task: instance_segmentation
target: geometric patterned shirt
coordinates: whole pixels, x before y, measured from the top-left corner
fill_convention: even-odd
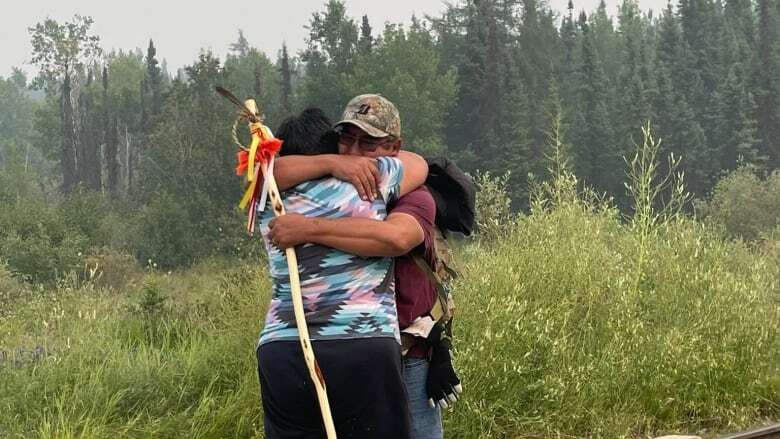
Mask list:
[[[311,340],[321,340],[390,337],[400,340],[394,291],[394,277],[392,258],[376,257],[362,257],[321,245],[306,244],[296,247],[304,309]],[[304,182],[282,193],[286,211],[312,217],[332,218],[355,217],[383,220],[387,217],[387,205],[398,199],[403,172],[401,162],[396,158],[382,157],[377,160],[380,173],[379,198],[372,202],[361,200],[353,185],[331,177]],[[271,300],[258,344],[282,340],[298,340],[290,289],[289,274],[285,253],[270,244],[267,238],[269,221],[274,218],[273,209],[268,206],[259,215],[260,228],[268,255],[269,266],[273,287]]]

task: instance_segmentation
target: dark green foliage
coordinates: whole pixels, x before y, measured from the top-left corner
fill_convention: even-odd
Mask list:
[[[600,56],[596,49],[596,36],[588,22],[580,22],[582,37],[581,62],[578,70],[580,87],[578,91],[576,109],[572,115],[572,151],[575,157],[575,173],[581,177],[586,184],[595,186],[599,190],[612,194],[616,193],[621,180],[619,174],[610,171],[618,167],[622,160],[610,116],[609,85]]]
[[[15,69],[13,75],[6,79],[0,78],[0,106],[4,110],[0,114],[0,142],[6,143],[11,142],[29,141],[33,130],[33,117],[35,105],[27,93],[27,78],[21,70]],[[2,154],[11,152],[4,149],[0,149],[0,170],[11,158]]]
[[[98,191],[102,190],[102,170],[99,144],[104,140],[101,131],[101,118],[93,96],[98,88],[93,85],[93,71],[89,70],[84,90],[78,98],[79,116],[79,134],[77,140],[77,168],[78,180],[91,190]]]
[[[161,291],[159,286],[153,282],[146,282],[141,289],[142,294],[138,303],[138,310],[150,317],[157,315],[163,310],[163,307],[167,298]]]
[[[772,169],[780,168],[780,75],[777,74],[780,70],[780,3],[776,0],[758,0],[758,7],[759,22],[758,29],[758,63],[756,75],[757,85],[756,95],[758,127],[761,140],[761,153],[769,158]]]
[[[359,94],[379,92],[393,102],[400,112],[402,136],[406,147],[413,150],[429,154],[443,152],[445,148],[441,134],[451,111],[456,93],[455,72],[451,70],[441,72],[439,58],[428,30],[418,22],[407,31],[395,26],[389,26],[385,29],[380,42],[357,62],[351,80],[350,98]]]
[[[136,253],[139,260],[158,265],[162,268],[189,265],[195,257],[197,234],[190,216],[183,202],[167,192],[159,192],[149,200],[135,220],[135,241]]]
[[[358,49],[359,53],[365,55],[370,53],[372,48],[374,44],[374,39],[372,35],[372,29],[369,23],[368,15],[364,15],[362,18],[360,30],[360,37],[358,43]]]
[[[69,229],[78,231],[82,236],[86,237],[90,247],[99,247],[108,246],[111,242],[109,236],[105,236],[102,227],[105,220],[113,209],[109,202],[100,192],[96,192],[85,187],[80,186],[64,197],[56,212],[57,216]]]
[[[357,23],[346,15],[346,8],[343,2],[336,0],[329,0],[324,11],[313,14],[308,27],[307,48],[300,57],[306,66],[306,73],[301,85],[301,106],[316,106],[322,108],[331,119],[338,120],[344,106],[351,97],[351,84],[347,76],[353,72],[359,37]]]
[[[162,104],[162,78],[161,71],[158,60],[156,58],[156,49],[151,39],[150,39],[146,57],[146,72],[144,80],[146,85],[145,89],[149,94],[146,96],[148,108],[152,116],[154,116],[160,113]]]

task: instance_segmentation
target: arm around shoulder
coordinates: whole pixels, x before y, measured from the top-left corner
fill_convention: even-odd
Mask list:
[[[425,183],[428,173],[428,165],[424,158],[417,154],[407,151],[400,151],[396,157],[400,160],[404,168],[403,177],[400,186],[400,195],[402,196],[410,192]]]
[[[291,155],[276,158],[274,168],[274,176],[280,191],[288,189],[306,181],[312,180],[329,175],[334,167],[334,162],[338,156],[333,154],[324,154],[315,156],[299,155]]]

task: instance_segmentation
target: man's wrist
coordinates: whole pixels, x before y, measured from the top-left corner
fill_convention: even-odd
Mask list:
[[[303,236],[310,240],[315,237],[323,234],[323,218],[307,217],[305,223],[305,228],[301,231]]]
[[[316,160],[320,160],[323,165],[327,175],[333,176],[335,173],[336,165],[336,161],[338,158],[338,154],[323,154],[316,156]]]

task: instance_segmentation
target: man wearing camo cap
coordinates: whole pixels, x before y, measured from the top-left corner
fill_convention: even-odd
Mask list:
[[[434,236],[436,206],[431,193],[424,185],[404,195],[390,206],[391,211],[384,221],[361,218],[318,219],[290,216],[277,219],[272,230],[276,242],[283,247],[313,243],[364,256],[395,256],[395,282],[396,304],[399,328],[402,332],[416,319],[426,315],[432,308],[437,296],[436,289],[411,256],[419,253],[431,267],[435,265]],[[448,351],[444,352],[426,339],[412,337],[411,343],[406,335],[403,362],[404,378],[408,394],[413,439],[437,439],[443,437],[440,408],[454,401],[454,395],[460,392],[460,382],[454,371]],[[408,153],[402,152],[401,121],[396,107],[381,95],[368,94],[355,97],[348,103],[336,128],[339,135],[339,153],[343,156],[354,156],[367,158],[394,157]],[[376,178],[361,171],[344,178],[353,183],[360,193],[370,198],[376,193]]]

